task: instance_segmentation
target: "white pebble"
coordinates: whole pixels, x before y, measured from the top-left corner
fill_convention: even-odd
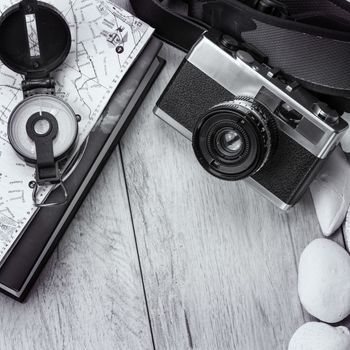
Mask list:
[[[309,322],[300,327],[295,333],[292,338],[289,344],[288,350],[350,350],[350,331],[345,327],[338,327],[336,328],[323,323],[315,322]]]
[[[350,153],[350,127],[344,136],[341,142],[342,149],[347,153]],[[347,113],[342,116],[343,120],[344,118],[350,125],[350,113]]]
[[[350,256],[345,249],[331,240],[325,239],[316,239],[306,247],[301,256],[299,264],[298,291],[301,302],[307,312],[323,322],[334,323],[341,321],[350,314]]]
[[[329,236],[335,232],[340,227],[344,220],[348,209],[350,205],[350,165],[347,160],[344,153],[338,146],[325,162],[320,172],[311,185],[310,188],[314,203],[316,212],[322,231],[325,236]]]
[[[346,218],[343,224],[343,234],[346,248],[349,253],[350,251],[350,208],[347,213]]]

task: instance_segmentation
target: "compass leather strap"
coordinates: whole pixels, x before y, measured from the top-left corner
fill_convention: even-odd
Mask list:
[[[58,122],[52,115],[46,112],[39,112],[32,115],[29,119],[26,126],[27,135],[35,142],[37,160],[36,161],[36,181],[39,186],[42,186],[48,184],[56,184],[60,183],[60,179],[58,165],[55,159],[54,154],[53,143],[58,133]],[[48,129],[41,132],[37,132],[36,125],[43,121],[47,122]]]

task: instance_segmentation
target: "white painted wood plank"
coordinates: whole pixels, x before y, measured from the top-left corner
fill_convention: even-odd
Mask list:
[[[1,315],[0,320],[0,349],[6,350],[71,349],[97,350],[153,349],[137,255],[124,178],[118,150],[116,151],[72,223],[34,288],[27,302],[23,305],[13,301],[6,297],[0,296]]]
[[[283,214],[242,182],[236,184],[220,181],[206,174],[198,165],[189,142],[152,114],[152,107],[184,56],[178,51],[168,47],[163,51],[169,63],[149,95],[128,131],[122,143],[123,157],[139,251],[155,340],[156,349],[196,349],[275,350],[286,349],[290,337],[298,326],[309,318],[302,310],[297,293],[297,262],[302,249],[313,239],[320,236],[320,230],[309,194],[291,213]]]

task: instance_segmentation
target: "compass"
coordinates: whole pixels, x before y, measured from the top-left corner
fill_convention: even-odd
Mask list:
[[[46,147],[52,147],[53,157],[55,161],[59,161],[65,158],[75,146],[78,130],[77,118],[70,106],[60,99],[54,96],[39,94],[27,98],[14,109],[10,117],[8,125],[8,136],[11,144],[15,150],[26,162],[34,165],[38,162],[38,158],[43,157],[40,153],[42,151],[48,152],[40,148],[40,143],[47,143]]]
[[[78,138],[78,123],[80,119],[66,102],[56,96],[55,92],[55,81],[50,74],[63,63],[69,53],[71,45],[71,35],[69,27],[65,19],[53,6],[37,0],[23,0],[10,8],[0,17],[0,59],[9,68],[24,77],[22,83],[23,101],[19,103],[11,113],[8,123],[8,136],[10,143],[19,156],[29,165],[36,168],[34,184],[30,183],[33,190],[33,199],[36,206],[50,206],[66,203],[68,198],[62,175],[64,165],[72,154],[77,144]],[[62,188],[64,193],[64,200],[60,203],[39,204],[36,197],[39,186],[56,185]]]

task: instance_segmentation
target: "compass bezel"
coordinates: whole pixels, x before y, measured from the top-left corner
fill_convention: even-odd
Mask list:
[[[12,130],[14,123],[14,117],[15,119],[20,108],[23,108],[24,104],[28,104],[37,99],[43,98],[50,99],[57,101],[61,104],[65,106],[73,120],[75,121],[75,128],[74,137],[72,137],[70,142],[66,146],[65,150],[56,156],[55,157],[55,162],[60,162],[70,157],[75,149],[78,142],[79,125],[78,127],[79,120],[77,116],[69,104],[57,96],[53,96],[44,94],[36,94],[32,96],[27,98],[22,101],[15,107],[10,116],[8,122],[8,135],[9,141],[11,145],[17,154],[28,164],[34,166],[36,165],[37,159],[36,157],[30,157],[22,152],[21,151],[19,146],[15,140],[13,133],[16,132]]]

